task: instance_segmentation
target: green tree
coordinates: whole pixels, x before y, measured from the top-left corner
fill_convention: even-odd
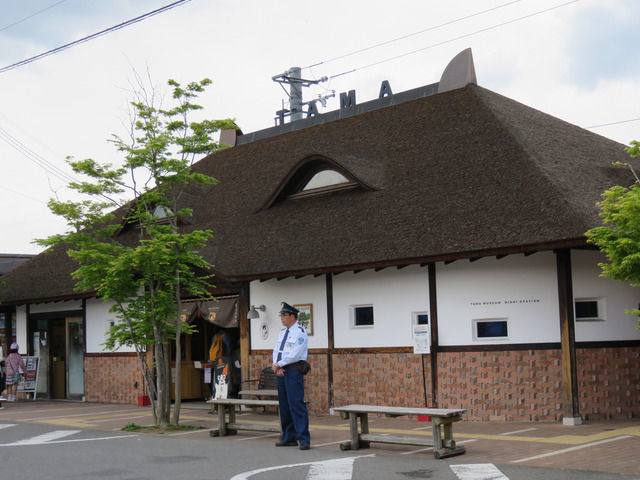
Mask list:
[[[629,282],[636,287],[640,286],[640,181],[633,167],[629,163],[618,162],[615,164],[629,167],[637,181],[629,187],[615,186],[605,191],[602,196],[602,201],[598,203],[603,224],[586,232],[589,242],[594,244],[607,255],[608,262],[599,264],[602,270],[602,275],[616,280]],[[627,149],[631,157],[640,157],[640,142],[634,140]],[[640,327],[640,309],[631,309],[626,312],[639,317],[638,329]]]
[[[212,137],[220,129],[237,128],[232,120],[216,120],[190,121],[192,113],[203,108],[193,102],[212,81],[205,79],[183,87],[172,79],[168,83],[172,91],[172,108],[164,109],[157,106],[157,92],[145,90],[141,81],[132,105],[130,138],[125,140],[115,134],[110,141],[124,157],[121,165],[116,167],[90,159],[69,162],[74,172],[89,177],[86,181],[71,184],[71,188],[87,196],[84,200],[72,202],[50,201],[49,206],[54,213],[65,218],[70,230],[38,242],[46,246],[63,245],[79,266],[73,273],[77,291],[93,291],[104,300],[112,303],[111,311],[119,320],[109,332],[105,345],[109,350],[124,346],[135,347],[148,391],[152,400],[154,420],[158,426],[178,425],[181,399],[179,360],[181,356],[180,335],[191,332],[191,328],[180,319],[182,297],[209,298],[211,287],[211,267],[198,253],[212,235],[210,231],[197,230],[183,231],[181,225],[193,212],[180,206],[180,198],[186,189],[217,183],[214,178],[193,171],[191,167],[197,158],[222,148]],[[175,346],[176,357],[175,382],[175,406],[171,417],[171,380],[169,346],[172,341]],[[146,351],[152,351],[155,376],[146,359]]]

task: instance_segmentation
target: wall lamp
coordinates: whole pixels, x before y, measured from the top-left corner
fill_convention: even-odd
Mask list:
[[[266,305],[254,306],[252,305],[247,315],[248,320],[249,319],[253,319],[260,318],[260,313],[259,315],[258,310],[262,311],[263,313],[266,309]]]

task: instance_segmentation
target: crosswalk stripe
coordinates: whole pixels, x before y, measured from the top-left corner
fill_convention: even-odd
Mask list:
[[[459,480],[509,480],[494,464],[460,464],[458,465],[450,465],[451,470],[455,473]]]
[[[35,445],[49,442],[75,434],[80,432],[80,430],[57,430],[26,439],[17,441],[8,445]]]

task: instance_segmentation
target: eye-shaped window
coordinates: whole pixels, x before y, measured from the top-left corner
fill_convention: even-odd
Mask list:
[[[268,208],[285,200],[322,195],[339,191],[355,189],[371,190],[371,188],[359,180],[349,171],[341,165],[329,158],[316,156],[302,160],[291,172],[268,202],[264,208]]]

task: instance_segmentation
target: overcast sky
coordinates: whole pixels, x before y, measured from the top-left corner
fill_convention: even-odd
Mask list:
[[[114,133],[124,136],[134,72],[149,73],[162,89],[170,77],[184,83],[208,77],[214,82],[202,100],[207,118],[234,118],[244,133],[269,127],[287,95],[271,78],[293,66],[305,67],[303,77],[313,79],[345,73],[304,91],[305,100],[334,91],[336,95],[321,112],[339,108],[339,93],[356,89],[358,103],[377,98],[381,80],[388,80],[395,93],[438,81],[448,62],[460,51],[471,46],[479,85],[624,144],[640,137],[640,52],[638,36],[639,0],[446,0],[344,1],[264,0],[191,0],[163,13],[25,65],[0,73],[0,253],[38,253],[31,240],[64,231],[64,224],[46,209],[49,197],[71,198],[64,181],[36,163],[43,160],[71,174],[64,161],[67,156],[117,162],[119,154],[105,141]],[[103,30],[169,4],[176,0],[31,0],[18,2],[0,0],[0,69]]]

